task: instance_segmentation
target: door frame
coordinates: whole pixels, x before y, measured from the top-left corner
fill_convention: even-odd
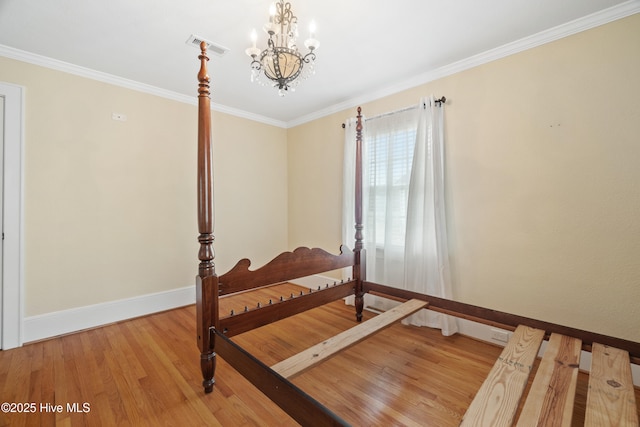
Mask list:
[[[23,339],[24,287],[24,222],[23,217],[24,207],[23,168],[24,156],[24,87],[6,83],[0,82],[0,96],[4,96],[4,133],[4,161],[3,165],[4,183],[3,195],[4,201],[3,224],[4,242],[2,265],[2,309],[1,336],[0,348],[4,350],[21,346]]]

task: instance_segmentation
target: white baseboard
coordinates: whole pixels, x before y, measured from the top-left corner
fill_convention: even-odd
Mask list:
[[[38,315],[25,318],[23,325],[23,343],[41,340],[86,329],[93,328],[120,321],[184,306],[195,303],[195,285],[187,287],[114,301]]]

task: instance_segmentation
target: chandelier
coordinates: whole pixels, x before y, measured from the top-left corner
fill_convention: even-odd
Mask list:
[[[288,90],[294,91],[296,85],[314,72],[315,51],[319,46],[319,41],[315,39],[315,24],[312,20],[310,27],[310,36],[304,43],[309,52],[303,55],[298,51],[296,40],[298,36],[297,17],[293,14],[290,3],[279,0],[271,6],[269,12],[269,22],[264,25],[264,31],[268,34],[267,49],[261,50],[256,47],[257,35],[255,29],[252,31],[251,38],[253,44],[251,48],[246,49],[246,53],[252,58],[251,67],[251,81],[263,84],[262,73],[268,79],[267,83],[278,88],[280,96],[284,96]]]

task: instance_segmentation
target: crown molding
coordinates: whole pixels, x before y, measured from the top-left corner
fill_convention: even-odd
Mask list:
[[[290,128],[382,98],[489,62],[545,44],[640,12],[640,0],[630,0],[623,3],[524,38],[453,63],[421,74],[409,79],[357,97],[352,98],[290,121],[283,121],[214,103],[211,110],[282,128]],[[197,105],[197,98],[117,76],[17,49],[0,44],[0,56],[64,72],[191,105]]]
[[[133,90],[170,99],[175,101],[197,105],[197,98],[188,96],[146,84],[91,69],[26,51],[4,45],[0,45],[0,56],[67,73],[86,78]]]
[[[179,102],[197,106],[197,97],[186,95],[110,74],[98,71],[66,62],[0,44],[0,56],[67,73],[113,85]],[[211,110],[255,121],[282,128],[286,128],[286,122],[259,115],[235,108],[222,105],[216,103],[212,103]]]
[[[216,103],[212,103],[211,108],[212,110],[224,113],[241,118],[245,118],[246,119],[281,128],[287,128],[287,122],[264,116],[256,114],[239,109],[222,105]]]
[[[535,47],[630,16],[640,12],[640,0],[630,0],[620,4],[521,39],[430,71],[421,74],[409,79],[357,97],[349,99],[329,107],[287,122],[287,129],[333,114],[406,90],[503,58]]]

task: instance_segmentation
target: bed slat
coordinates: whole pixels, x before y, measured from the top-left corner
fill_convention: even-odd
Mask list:
[[[541,362],[538,368],[526,401],[517,423],[517,427],[536,426],[570,426],[573,413],[573,406],[577,382],[582,342],[578,339],[558,334],[552,334],[549,341]]]
[[[272,366],[271,368],[285,378],[290,378],[330,357],[336,353],[356,343],[427,306],[426,302],[418,300],[410,300],[345,331],[303,351],[291,357]]]
[[[464,416],[460,426],[480,426],[495,427],[512,425],[519,402],[528,380],[535,359],[544,336],[544,331],[521,325],[517,328],[483,383]]]
[[[635,427],[639,425],[632,378],[629,355],[626,351],[594,342],[592,350],[592,358],[585,418],[585,426],[631,426]]]

